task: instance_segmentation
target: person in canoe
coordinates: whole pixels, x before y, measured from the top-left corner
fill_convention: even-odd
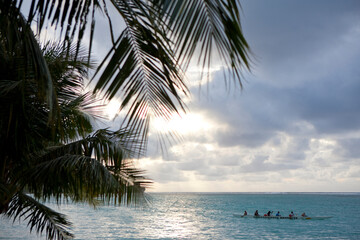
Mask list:
[[[306,213],[304,212],[300,215],[303,217],[307,217]]]
[[[248,215],[246,209],[244,212],[244,216],[247,216]]]
[[[294,214],[292,210],[290,214],[289,213],[289,218],[295,217],[294,216]]]
[[[271,216],[271,211],[268,211],[267,216]]]
[[[276,216],[281,216],[279,210],[276,214]]]
[[[254,214],[254,216],[259,216],[258,210],[256,210]]]

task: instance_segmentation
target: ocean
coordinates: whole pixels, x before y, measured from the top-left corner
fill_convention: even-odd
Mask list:
[[[55,203],[48,203],[47,205],[66,214],[73,223],[72,231],[75,235],[75,239],[124,239],[163,239],[298,239],[360,239],[360,193],[227,193],[149,193],[150,202],[148,206],[127,207],[121,206],[100,206],[95,210],[87,205],[79,204],[62,204],[59,209]],[[238,218],[233,215],[242,213],[246,210],[251,216],[257,209],[261,215],[269,211],[280,211],[282,215],[287,215],[292,211],[299,215],[303,212],[310,216],[333,216],[329,219],[319,220],[260,219],[248,218]],[[25,224],[12,223],[6,219],[0,217],[0,239],[45,239],[34,234],[29,234]]]

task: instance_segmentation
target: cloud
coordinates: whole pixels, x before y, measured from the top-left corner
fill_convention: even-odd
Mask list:
[[[360,147],[359,149],[360,143],[360,138],[347,138],[339,140],[339,148],[337,149],[337,153],[345,162],[346,160],[348,161],[356,159],[357,161],[360,160]]]
[[[212,72],[210,84],[198,90],[198,82],[191,84],[192,100],[188,105],[190,116],[173,122],[173,127],[182,134],[183,141],[169,146],[166,153],[162,153],[153,130],[151,133],[147,158],[139,160],[139,166],[147,171],[156,182],[154,191],[360,191],[360,153],[359,149],[360,137],[360,70],[359,66],[360,58],[360,1],[290,1],[280,0],[275,2],[263,1],[242,1],[243,13],[242,23],[245,35],[255,55],[255,61],[252,73],[244,73],[244,87],[243,91],[233,90],[236,84],[229,82],[231,90],[227,92],[223,77],[223,68]],[[190,80],[197,77],[197,69],[193,68]],[[162,122],[161,127],[166,128]]]

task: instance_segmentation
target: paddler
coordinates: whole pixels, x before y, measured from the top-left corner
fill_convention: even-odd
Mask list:
[[[244,212],[244,216],[247,216],[248,215],[246,209]]]
[[[259,216],[258,210],[256,210],[254,214],[254,216]]]

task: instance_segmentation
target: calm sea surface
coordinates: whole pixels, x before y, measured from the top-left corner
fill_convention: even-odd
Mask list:
[[[132,208],[108,206],[102,206],[95,210],[87,205],[75,204],[61,205],[60,210],[56,205],[51,203],[47,205],[66,214],[73,223],[73,231],[77,239],[360,239],[360,193],[304,194],[300,193],[294,194],[242,194],[164,193],[150,193],[151,203],[147,208]],[[250,218],[246,219],[233,217],[233,213],[241,213],[245,210],[252,215],[257,208],[262,215],[269,210],[278,211],[287,216],[291,210],[300,215],[304,211],[311,216],[334,216],[330,219],[320,220],[257,219]],[[28,234],[28,230],[24,224],[12,223],[0,217],[0,239],[45,239],[33,234]]]

